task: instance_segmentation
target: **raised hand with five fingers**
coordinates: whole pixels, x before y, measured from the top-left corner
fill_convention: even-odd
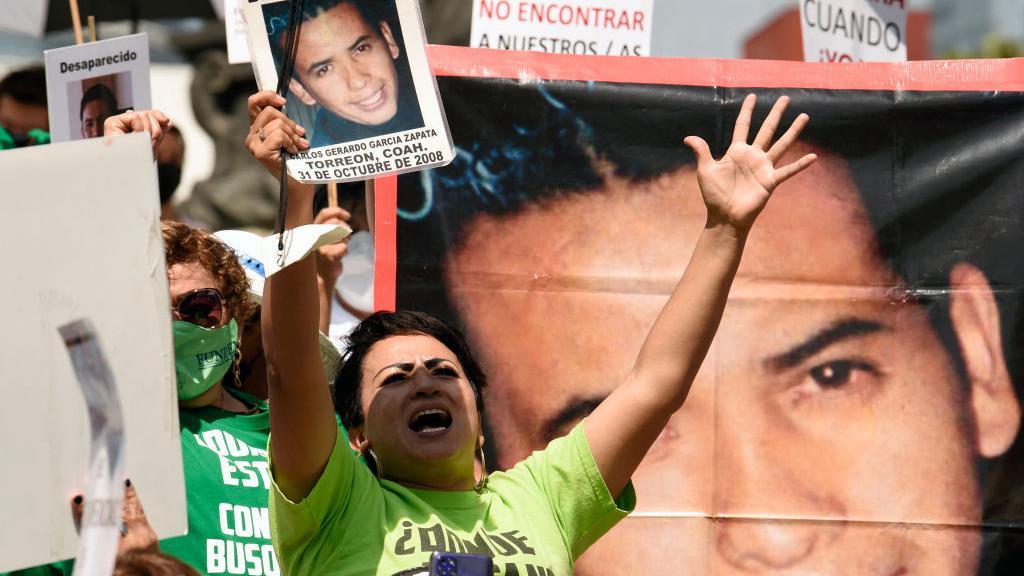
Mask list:
[[[752,143],[748,144],[752,115],[756,102],[756,95],[750,94],[745,98],[735,125],[731,145],[720,160],[714,160],[707,143],[701,137],[689,136],[683,141],[696,153],[698,181],[708,213],[708,226],[727,224],[743,235],[747,232],[777,186],[810,166],[816,159],[815,154],[809,154],[792,163],[779,167],[775,166],[794,142],[810,119],[806,114],[800,114],[779,140],[769,147],[790,99],[783,95],[775,103]]]
[[[707,223],[695,245],[687,268],[649,333],[632,369],[623,382],[588,417],[585,432],[596,463],[611,493],[615,495],[625,488],[641,460],[685,401],[697,372],[705,358],[722,317],[750,228],[776,188],[784,181],[804,170],[815,161],[813,153],[782,167],[776,166],[808,121],[808,117],[802,113],[774,145],[770,144],[789,100],[784,96],[776,102],[751,144],[748,139],[756,98],[751,94],[744,101],[737,120],[731,144],[722,158],[716,161],[704,139],[692,135],[684,140],[697,155],[697,178],[707,210]]]

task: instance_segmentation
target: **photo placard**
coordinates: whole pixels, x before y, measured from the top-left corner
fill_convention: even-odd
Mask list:
[[[299,16],[299,34],[292,77],[288,82],[286,115],[304,128],[311,147],[288,159],[288,174],[303,182],[316,182],[365,180],[381,174],[410,172],[448,164],[454,157],[453,147],[440,97],[425,52],[425,38],[418,3],[414,0],[382,0],[370,2],[347,0],[306,0]],[[255,76],[261,89],[276,89],[284,55],[290,20],[290,3],[285,0],[260,0],[243,4]]]

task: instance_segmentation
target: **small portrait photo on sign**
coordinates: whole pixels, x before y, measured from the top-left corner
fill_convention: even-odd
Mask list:
[[[56,143],[79,140],[103,136],[103,124],[107,118],[129,109],[151,109],[149,42],[146,33],[132,35],[49,50],[44,52],[49,120],[52,141]]]
[[[418,103],[394,1],[383,0],[371,1],[307,0],[303,9],[292,77],[288,83],[288,108],[305,111],[307,136],[314,147],[384,135],[423,127],[423,117]],[[262,6],[275,67],[280,69],[284,58],[289,16],[289,2],[279,2]]]
[[[255,74],[261,90],[276,90],[281,85],[287,101],[284,111],[288,117],[304,128],[309,147],[288,158],[289,173],[301,182],[361,181],[379,174],[408,172],[446,164],[454,155],[444,112],[427,57],[421,17],[417,0],[305,0],[297,4],[283,0],[260,0],[243,6]],[[287,79],[279,84],[278,80],[290,59]]]
[[[103,123],[109,117],[118,114],[129,108],[134,108],[130,71],[121,73],[88,78],[67,84],[68,96],[68,130],[73,140],[103,136]]]

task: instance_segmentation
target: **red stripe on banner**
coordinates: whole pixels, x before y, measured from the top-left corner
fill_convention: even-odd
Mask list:
[[[430,45],[427,52],[435,75],[504,78],[528,80],[575,80],[672,85],[767,88],[945,91],[1024,91],[1024,58],[980,60],[963,60],[886,63],[812,63],[785,61],[665,58],[564,55]]]
[[[387,175],[374,179],[374,240],[375,244],[374,265],[374,311],[384,310],[394,311],[396,303],[397,230],[397,175]]]

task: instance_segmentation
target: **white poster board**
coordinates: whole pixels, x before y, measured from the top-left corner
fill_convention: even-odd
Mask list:
[[[805,62],[907,61],[906,37],[907,31],[907,17],[909,0],[798,0],[799,5]]]
[[[0,572],[74,557],[78,541],[71,515],[71,498],[84,491],[90,448],[90,429],[86,405],[58,326],[79,318],[88,318],[97,331],[116,383],[125,418],[126,470],[140,497],[152,527],[161,538],[184,534],[187,522],[168,289],[159,219],[157,181],[147,133],[12,150],[0,153],[0,172],[6,176],[4,219],[0,239],[7,248],[4,264],[7,281],[0,283],[0,312],[6,320],[5,346],[0,346],[0,446],[5,472],[0,479]]]
[[[474,47],[584,55],[650,56],[653,0],[562,0],[539,2],[532,0],[473,0],[473,10],[470,45]]]
[[[48,107],[52,142],[63,142],[101,136],[103,120],[127,109],[151,109],[148,35],[141,33],[133,35],[45,51]]]
[[[454,157],[454,149],[435,80],[426,55],[426,40],[417,0],[378,0],[358,3],[306,0],[303,14],[299,15],[300,29],[293,76],[289,79],[286,115],[304,128],[311,147],[287,160],[288,174],[303,182],[353,181],[366,180],[380,175],[416,171],[448,164]],[[276,90],[291,18],[288,0],[250,0],[243,8],[256,80],[261,89]]]

